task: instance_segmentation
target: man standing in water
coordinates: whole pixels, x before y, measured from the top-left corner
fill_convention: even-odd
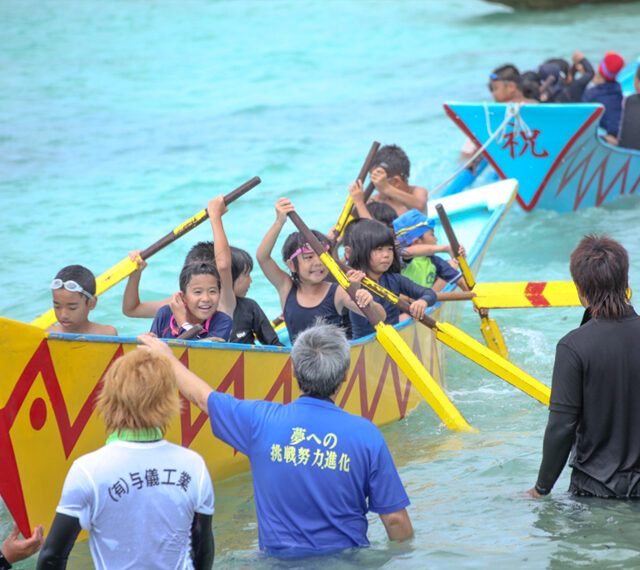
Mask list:
[[[304,556],[369,545],[367,537],[367,511],[378,513],[391,540],[403,540],[414,533],[406,509],[409,501],[381,432],[367,419],[345,412],[333,403],[350,365],[350,349],[343,332],[334,325],[318,325],[300,333],[291,351],[293,367],[301,392],[300,398],[287,405],[265,401],[238,400],[230,395],[217,392],[181,364],[165,343],[144,333],[139,339],[152,350],[170,356],[180,392],[209,416],[214,435],[248,456],[251,463],[261,551],[274,556]]]
[[[640,319],[627,299],[629,261],[627,252],[621,244],[607,237],[591,235],[583,238],[571,255],[570,270],[586,312],[582,324],[558,342],[553,374],[549,418],[544,438],[542,461],[536,485],[527,493],[535,498],[548,494],[559,476],[572,450],[570,464],[573,468],[569,490],[573,495],[623,499],[640,498],[640,353],[637,346],[640,335]]]

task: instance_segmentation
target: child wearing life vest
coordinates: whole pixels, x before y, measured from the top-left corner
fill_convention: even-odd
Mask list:
[[[362,219],[352,222],[353,226],[348,233],[345,251],[348,257],[350,266],[354,269],[364,271],[368,277],[397,295],[405,295],[413,299],[410,305],[410,314],[415,318],[420,318],[428,306],[434,305],[437,300],[436,294],[431,288],[422,287],[400,274],[400,261],[395,246],[393,233],[379,221]],[[350,314],[354,339],[373,333],[375,329],[366,319],[357,314]],[[385,323],[392,324],[398,323],[400,319],[400,312],[397,307],[384,299],[380,298],[380,302],[386,313]]]
[[[287,219],[287,214],[294,211],[294,207],[287,198],[279,198],[275,205],[276,220],[263,239],[256,253],[256,258],[266,277],[277,290],[290,338],[292,343],[299,333],[315,324],[318,319],[341,327],[343,310],[360,313],[360,309],[369,305],[373,300],[372,295],[364,289],[358,289],[355,302],[349,297],[348,293],[337,284],[326,281],[329,271],[321,259],[313,250],[300,232],[295,232],[288,236],[282,249],[283,260],[289,270],[290,274],[280,268],[271,255],[278,237]],[[347,275],[351,283],[358,285],[364,276],[364,272],[351,270]],[[312,233],[329,249],[329,243],[327,237],[316,231]],[[387,315],[378,303],[373,302],[373,307],[382,319]]]
[[[402,274],[421,286],[431,288],[435,291],[441,291],[447,284],[455,282],[464,290],[468,289],[455,260],[455,266],[434,254],[441,253],[447,253],[454,258],[454,254],[449,245],[439,244],[434,232],[435,220],[429,218],[417,210],[410,210],[393,221],[394,233],[399,246],[399,252],[405,264],[402,270]],[[460,254],[465,255],[464,248]]]

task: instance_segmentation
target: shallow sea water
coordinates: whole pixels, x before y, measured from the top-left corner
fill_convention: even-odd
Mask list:
[[[334,222],[345,198],[345,187],[356,175],[372,140],[402,145],[412,159],[412,181],[432,189],[452,174],[463,138],[441,109],[443,100],[488,100],[486,81],[491,69],[509,60],[528,70],[552,55],[568,57],[578,47],[595,63],[606,49],[617,49],[627,60],[637,57],[638,4],[581,7],[552,13],[517,13],[477,0],[444,2],[188,1],[109,2],[8,0],[0,4],[4,48],[0,52],[0,203],[5,237],[0,246],[0,315],[29,322],[51,305],[48,284],[61,266],[81,262],[99,274],[135,248],[144,248],[205,206],[208,199],[258,174],[264,182],[232,207],[224,220],[231,243],[253,252],[274,217],[272,206],[278,196],[289,196],[309,225],[325,230]],[[568,472],[564,473],[551,497],[534,502],[520,495],[535,482],[547,413],[544,407],[455,354],[449,354],[447,391],[479,433],[461,435],[445,430],[426,404],[383,431],[413,503],[409,510],[417,535],[407,544],[389,544],[378,518],[370,517],[371,549],[315,559],[282,562],[259,556],[250,475],[216,484],[216,564],[230,568],[357,567],[476,568],[524,565],[534,568],[627,568],[640,566],[640,504],[577,500],[566,495]],[[631,258],[631,287],[639,290],[640,202],[631,196],[605,207],[562,216],[542,211],[526,214],[514,207],[497,234],[477,278],[486,281],[568,279],[568,255],[583,234],[605,231],[628,247]],[[515,363],[548,384],[557,340],[581,321],[580,309],[494,311]],[[194,242],[211,238],[205,224],[152,258],[142,280],[142,299],[164,298],[177,287],[177,275],[186,251]],[[135,336],[150,324],[121,317],[122,283],[101,297],[93,318],[116,325],[122,335]],[[277,314],[277,296],[257,270],[251,292],[269,315]],[[92,568],[87,541],[74,547],[70,568]],[[467,306],[460,327],[479,338],[477,315]],[[0,506],[0,537],[8,533],[12,520]],[[15,567],[33,568],[33,559]]]

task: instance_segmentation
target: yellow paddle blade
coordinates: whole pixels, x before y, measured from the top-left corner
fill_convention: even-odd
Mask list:
[[[442,389],[435,381],[416,356],[394,328],[390,325],[385,324],[381,321],[375,326],[377,339],[383,347],[445,424],[448,428],[458,431],[466,431],[477,432],[469,424],[449,399]]]
[[[460,270],[463,275],[464,280],[470,289],[473,289],[475,292],[475,287],[477,284],[474,277],[470,267],[465,257],[463,256],[459,256],[456,258],[458,261]]]
[[[489,349],[459,329],[448,323],[438,323],[435,330],[436,338],[451,348],[469,358],[481,366],[544,404],[548,406],[550,398],[550,388],[537,380],[504,358]]]
[[[575,285],[572,281],[544,281],[542,282],[514,282],[492,283],[477,283],[473,290],[476,295],[473,301],[476,306],[483,308],[516,308],[549,307],[581,306]]]
[[[348,224],[351,212],[354,206],[351,196],[348,196],[341,212],[337,221],[335,225],[335,229],[338,235],[342,235],[347,224]]]
[[[508,350],[498,326],[494,319],[487,317],[483,317],[481,320],[481,332],[486,344],[491,350],[504,358],[508,358]]]
[[[138,268],[138,264],[127,257],[96,278],[96,297],[130,275]],[[51,309],[34,320],[29,324],[40,328],[45,329],[51,326],[57,322],[54,311],[55,310]]]

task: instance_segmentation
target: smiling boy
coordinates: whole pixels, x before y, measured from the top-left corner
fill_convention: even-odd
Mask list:
[[[60,270],[50,285],[53,297],[53,307],[58,323],[48,328],[48,332],[117,336],[117,330],[112,326],[95,323],[88,320],[89,312],[94,309],[97,303],[96,290],[96,281],[92,272],[81,265],[69,265]]]

